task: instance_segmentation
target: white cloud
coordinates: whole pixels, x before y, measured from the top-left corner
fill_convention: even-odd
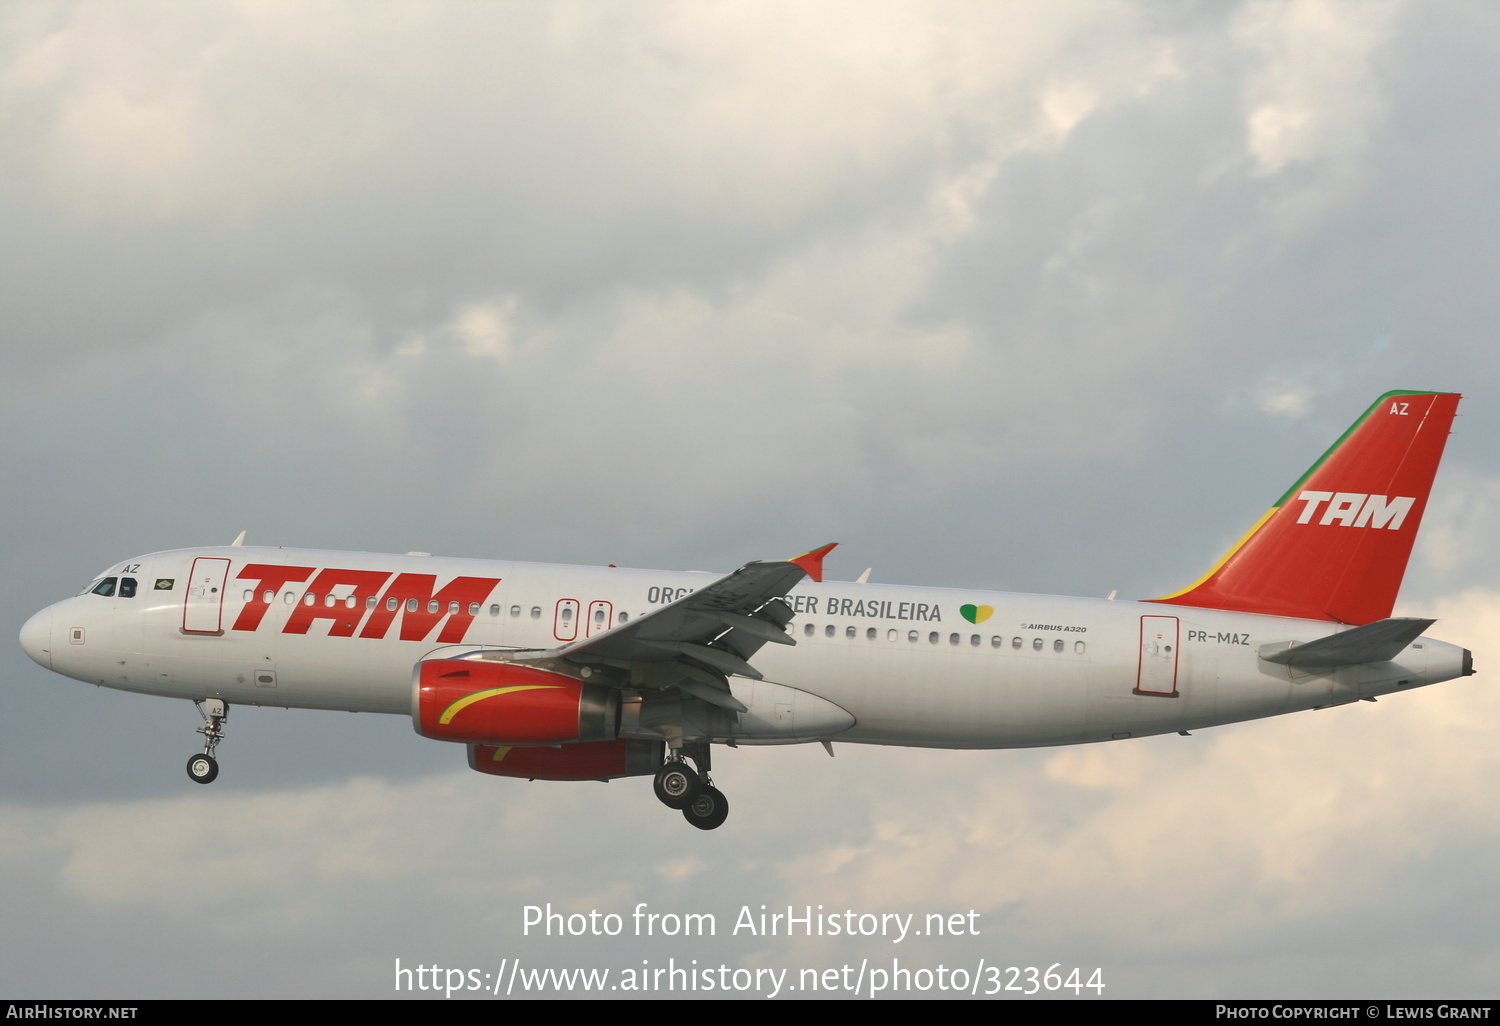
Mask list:
[[[1319,392],[1317,388],[1305,383],[1290,382],[1273,378],[1263,383],[1256,394],[1257,407],[1267,413],[1300,419],[1308,413]]]
[[[501,363],[509,362],[514,344],[514,329],[511,323],[519,301],[514,295],[498,302],[483,302],[472,304],[459,311],[453,326],[454,333],[461,339],[466,353],[471,356],[487,356]]]
[[[1429,594],[1437,588],[1460,586],[1474,580],[1487,578],[1500,562],[1500,550],[1497,546],[1495,526],[1500,522],[1500,481],[1494,474],[1464,466],[1450,466],[1442,469],[1434,485],[1431,502],[1424,514],[1418,544],[1414,551],[1414,562],[1421,576],[1420,587]],[[1468,423],[1461,421],[1457,430],[1463,430]]]
[[[1277,173],[1293,163],[1345,157],[1363,147],[1383,94],[1372,67],[1377,52],[1391,32],[1398,8],[1394,0],[1350,5],[1323,0],[1260,0],[1247,6],[1237,19],[1236,34],[1243,45],[1260,55],[1264,64],[1247,85],[1249,148],[1264,173]]]
[[[911,4],[737,4],[510,7],[406,4],[379,8],[270,4],[208,4],[185,13],[172,4],[13,10],[2,26],[17,57],[4,74],[13,130],[30,134],[31,145],[11,158],[40,195],[80,218],[134,224],[202,217],[241,225],[286,202],[318,201],[411,176],[431,177],[438,189],[487,190],[502,208],[541,208],[553,217],[630,217],[638,203],[746,224],[786,222],[858,183],[941,153],[964,135],[991,135],[1000,148],[1060,142],[1087,115],[1171,71],[1128,7],[1070,3],[970,10]]]

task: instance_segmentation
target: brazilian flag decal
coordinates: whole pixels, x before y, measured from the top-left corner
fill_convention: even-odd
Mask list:
[[[173,588],[175,579],[156,579],[154,588],[157,590],[172,590]]]

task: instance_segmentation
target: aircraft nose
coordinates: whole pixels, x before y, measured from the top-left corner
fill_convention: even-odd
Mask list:
[[[20,643],[27,655],[40,665],[50,670],[52,666],[51,651],[52,619],[52,611],[50,607],[33,615],[23,626],[20,633]]]

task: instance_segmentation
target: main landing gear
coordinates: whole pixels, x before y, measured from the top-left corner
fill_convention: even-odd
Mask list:
[[[702,830],[714,830],[727,819],[728,803],[724,794],[712,785],[709,775],[710,766],[709,745],[705,743],[696,743],[676,749],[655,775],[654,790],[658,799],[669,808],[681,810],[686,821]],[[684,752],[698,764],[699,770],[695,771],[683,758]]]
[[[190,757],[186,767],[189,778],[200,784],[209,784],[218,776],[219,768],[213,752],[224,737],[223,725],[227,717],[229,705],[221,699],[193,700],[205,724],[196,731],[205,736],[204,752]]]

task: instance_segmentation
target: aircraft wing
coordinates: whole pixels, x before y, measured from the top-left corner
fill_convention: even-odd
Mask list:
[[[718,706],[740,712],[746,708],[729,693],[727,678],[734,675],[762,679],[749,660],[765,643],[795,645],[797,641],[784,630],[795,614],[782,598],[805,577],[822,581],[822,560],[835,544],[830,544],[787,561],[751,562],[725,577],[643,617],[553,651],[550,655],[580,666],[604,670],[604,676],[635,687],[674,687]]]

